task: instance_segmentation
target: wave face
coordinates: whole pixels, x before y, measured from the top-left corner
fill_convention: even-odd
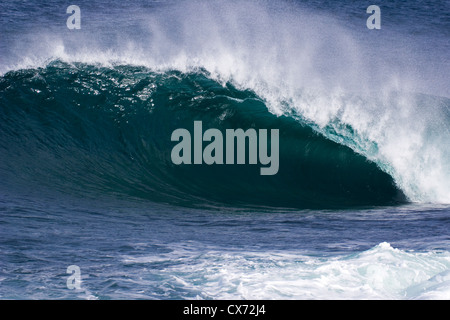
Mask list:
[[[13,185],[55,189],[71,193],[87,193],[91,195],[106,193],[190,205],[221,203],[236,205],[262,205],[306,208],[393,204],[405,201],[405,195],[396,187],[392,178],[375,164],[347,147],[327,139],[306,123],[287,116],[277,116],[270,112],[262,99],[250,90],[240,90],[229,83],[223,85],[213,79],[204,71],[184,73],[178,71],[154,72],[143,67],[121,66],[109,68],[83,64],[68,64],[55,60],[44,68],[23,70],[8,73],[0,80],[1,134],[1,173],[3,180]],[[177,143],[169,138],[176,128],[187,128],[193,136],[193,123],[196,119],[203,121],[203,129],[216,128],[224,132],[228,128],[263,128],[280,130],[279,172],[272,176],[260,176],[260,165],[243,164],[235,165],[174,165],[171,159],[171,150]]]

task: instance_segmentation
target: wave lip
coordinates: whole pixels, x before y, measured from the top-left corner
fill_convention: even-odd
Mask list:
[[[30,185],[45,186],[73,194],[104,193],[192,205],[217,203],[237,205],[262,205],[304,208],[317,208],[396,204],[405,202],[405,196],[395,185],[393,179],[376,165],[347,147],[334,142],[319,134],[307,123],[285,116],[276,116],[269,111],[264,101],[251,91],[238,89],[230,83],[222,84],[210,77],[206,71],[183,73],[178,71],[156,72],[142,67],[120,66],[112,68],[81,64],[67,64],[56,60],[45,68],[21,70],[9,73],[0,79],[2,135],[0,142],[2,150],[1,175],[8,183],[21,186]],[[171,160],[171,151],[175,144],[170,138],[174,129],[185,128],[192,131],[195,120],[202,120],[206,128],[216,128],[224,132],[229,128],[255,128],[276,129],[280,130],[279,172],[272,176],[260,176],[258,165],[175,165]]]

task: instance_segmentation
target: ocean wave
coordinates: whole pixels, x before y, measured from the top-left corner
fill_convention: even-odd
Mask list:
[[[155,72],[143,67],[125,66],[105,67],[82,64],[68,64],[55,60],[44,68],[19,70],[6,74],[0,81],[1,99],[1,175],[6,184],[36,189],[47,188],[80,195],[111,194],[189,205],[207,205],[213,203],[305,208],[324,208],[404,203],[407,199],[391,177],[376,164],[344,145],[331,140],[315,129],[306,121],[285,115],[277,116],[270,112],[265,101],[251,90],[241,90],[229,83],[223,84],[216,81],[204,70],[187,73],[177,71]],[[248,163],[236,165],[175,165],[171,158],[171,151],[176,143],[170,140],[174,129],[185,128],[193,134],[193,125],[196,120],[203,121],[205,129],[216,128],[220,130],[257,128],[276,129],[280,131],[279,171],[273,176],[263,176],[259,174],[260,167]],[[345,139],[358,139],[356,132],[352,138],[346,135]]]
[[[151,127],[190,128],[194,120],[203,119],[205,126],[224,128],[224,124],[237,128],[245,126],[262,129],[266,126],[289,128],[283,137],[291,148],[282,150],[281,171],[272,178],[275,191],[266,193],[269,203],[292,205],[291,199],[299,197],[298,203],[316,197],[315,203],[341,203],[344,197],[354,204],[387,203],[406,197],[409,201],[421,203],[450,203],[450,158],[449,139],[450,101],[448,97],[447,42],[439,36],[433,39],[433,52],[426,50],[422,38],[411,35],[409,29],[400,28],[399,35],[384,29],[379,38],[364,27],[355,28],[340,18],[298,3],[251,1],[181,1],[132,7],[130,15],[99,11],[97,21],[84,20],[89,25],[71,33],[66,27],[32,28],[22,35],[8,39],[8,49],[1,66],[3,104],[9,104],[7,108],[25,108],[19,104],[43,104],[42,117],[57,104],[64,105],[66,130],[76,130],[76,123],[82,127],[83,140],[70,134],[58,141],[64,151],[72,142],[75,156],[65,168],[84,185],[101,189],[115,180],[121,193],[147,197],[149,193],[161,194],[166,188],[156,187],[142,176],[161,181],[182,190],[188,186],[188,193],[212,198],[220,187],[206,188],[205,176],[214,176],[197,166],[188,175],[181,166],[177,177],[158,174],[144,163],[167,160],[166,130],[153,132],[142,124],[144,120],[162,122]],[[223,184],[220,200],[252,200],[255,191],[239,193],[231,182]],[[261,182],[249,178],[249,168],[240,169],[239,175],[242,189],[257,189]],[[95,151],[100,144],[103,149],[102,162],[95,152],[91,158],[79,152],[78,146]],[[166,106],[182,109],[175,118],[171,112],[161,112]],[[97,133],[115,139],[116,143],[105,144]],[[315,159],[315,163],[302,161],[297,169],[293,163],[299,158]],[[179,198],[178,191],[163,192],[169,199]],[[300,155],[313,150],[321,154],[317,158]],[[321,143],[308,143],[311,134]],[[83,158],[84,169],[74,169]],[[223,124],[210,114],[227,119]],[[285,179],[280,177],[289,170],[292,176]],[[368,179],[369,166],[376,172]],[[112,159],[118,150],[122,159]],[[328,165],[323,165],[319,159],[329,159]],[[65,172],[56,165],[51,171]],[[53,79],[50,89],[46,88],[48,79]],[[328,169],[316,175],[319,167]],[[110,156],[106,150],[108,145],[113,150]],[[50,160],[54,155],[44,157],[41,161]],[[330,169],[339,166],[337,175]],[[235,172],[220,179],[237,176]],[[96,173],[104,176],[101,184]],[[33,89],[36,96],[30,96],[28,91]],[[205,111],[204,115],[194,112],[201,109]],[[136,17],[131,24],[128,16]],[[118,163],[128,166],[116,168]],[[119,146],[117,140],[128,146]],[[372,164],[362,164],[362,159]]]

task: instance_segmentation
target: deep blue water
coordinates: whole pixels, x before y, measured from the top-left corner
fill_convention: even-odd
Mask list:
[[[66,1],[3,1],[0,7],[0,299],[450,299],[450,147],[449,37],[450,9],[447,1],[378,1],[381,12],[381,30],[369,30],[366,26],[368,2],[332,1],[292,1],[275,3],[257,1],[132,1],[77,1],[81,11],[81,30],[67,29]],[[273,176],[260,175],[261,164],[175,165],[171,158],[171,132],[182,127],[193,133],[194,121],[202,121],[204,129],[279,129],[279,171]],[[73,289],[69,266],[79,267],[81,283]]]

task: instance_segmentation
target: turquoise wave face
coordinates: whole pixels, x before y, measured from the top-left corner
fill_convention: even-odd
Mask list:
[[[124,66],[108,68],[82,64],[66,64],[55,60],[44,68],[9,72],[0,79],[0,175],[5,185],[25,189],[54,190],[76,195],[93,197],[106,194],[167,202],[187,206],[230,205],[268,206],[306,208],[328,208],[398,204],[406,201],[402,191],[395,186],[392,178],[375,164],[349,148],[325,138],[306,123],[288,116],[277,116],[269,112],[263,100],[251,91],[239,90],[229,83],[224,85],[214,80],[203,70],[187,73],[177,71],[155,72],[142,67]],[[194,137],[194,121],[201,121],[205,130],[216,129],[225,134],[227,129],[276,129],[279,133],[279,169],[274,175],[260,175],[261,164],[191,164],[174,164],[170,154],[177,143],[170,139],[175,129],[184,128]]]

